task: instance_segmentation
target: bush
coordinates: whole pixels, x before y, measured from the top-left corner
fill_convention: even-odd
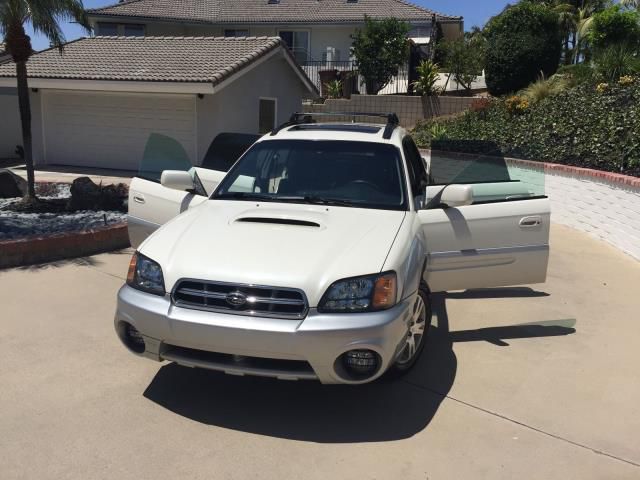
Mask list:
[[[491,19],[485,29],[484,34],[487,42],[486,63],[486,81],[489,92],[493,95],[502,95],[518,91],[527,86],[539,76],[541,71],[546,78],[555,73],[559,64],[562,46],[562,39],[557,14],[544,4],[536,4],[525,1],[506,8],[501,14]]]
[[[635,51],[640,43],[640,14],[634,10],[624,10],[618,5],[614,5],[606,9],[593,15],[591,25],[587,35],[587,39],[595,51],[601,50],[613,46],[623,46]]]
[[[439,65],[429,60],[422,60],[416,68],[416,72],[418,75],[418,79],[412,83],[413,89],[419,94],[425,96],[437,95],[441,93],[441,89],[436,86],[439,79]]]
[[[606,81],[617,81],[621,76],[634,75],[640,73],[640,61],[631,50],[622,44],[615,44],[601,50],[598,50],[595,56],[593,69],[595,74],[598,79]]]
[[[528,99],[531,103],[536,103],[546,98],[557,94],[565,90],[569,86],[569,82],[566,77],[557,74],[548,79],[542,77],[522,91],[522,95]]]
[[[585,83],[530,105],[522,112],[510,113],[509,108],[518,109],[519,102],[506,100],[493,100],[486,111],[469,111],[459,117],[444,121],[440,119],[436,122],[447,130],[448,144],[467,149],[471,153],[487,153],[486,141],[496,142],[499,152],[506,156],[574,165],[640,176],[640,82],[636,77],[635,81],[619,80],[599,86]],[[422,146],[429,146],[431,141],[431,126],[434,122],[428,121],[416,127],[416,139]]]

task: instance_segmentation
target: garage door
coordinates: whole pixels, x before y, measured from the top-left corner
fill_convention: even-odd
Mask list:
[[[44,137],[45,141],[44,150],[46,164],[72,165],[129,170],[137,170],[148,138],[151,133],[159,133],[173,137],[183,145],[192,162],[196,156],[196,123],[194,95],[120,94],[81,92],[45,91],[43,95]]]

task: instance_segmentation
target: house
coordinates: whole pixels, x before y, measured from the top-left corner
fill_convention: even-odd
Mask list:
[[[409,38],[417,45],[428,45],[432,42],[439,26],[444,38],[455,38],[463,34],[463,17],[446,15],[412,4],[405,0],[126,0],[114,5],[89,11],[89,19],[97,35],[154,36],[158,35],[247,36],[280,36],[293,53],[295,58],[318,87],[320,86],[319,71],[328,69],[349,70],[354,68],[350,52],[352,43],[352,36],[357,28],[363,26],[365,14],[373,19],[396,18],[410,24]]]
[[[4,62],[9,61],[11,58],[10,54],[6,51],[5,45],[4,43],[0,43],[0,64]]]
[[[318,95],[315,88],[279,37],[123,37],[113,36],[85,38],[68,43],[62,54],[56,49],[45,50],[32,56],[28,63],[31,94],[34,158],[37,164],[60,164],[131,170],[137,170],[150,134],[156,133],[167,135],[179,141],[194,166],[201,163],[214,137],[223,132],[256,133],[269,131],[301,108],[302,98]],[[13,63],[0,65],[0,89],[15,86],[15,67]]]

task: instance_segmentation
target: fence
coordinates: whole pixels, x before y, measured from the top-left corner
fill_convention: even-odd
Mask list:
[[[302,63],[302,68],[315,85],[323,98],[328,98],[328,93],[326,84],[334,80],[340,80],[343,85],[343,97],[349,98],[352,93],[366,94],[366,90],[363,77],[357,74],[356,62],[348,60],[349,61],[307,61]],[[411,93],[409,71],[408,64],[399,69],[398,75],[394,76],[389,83],[379,91],[377,95],[399,95]],[[448,93],[460,92],[464,90],[448,73],[440,73],[436,86],[443,89]],[[472,91],[486,90],[484,71],[472,84]]]

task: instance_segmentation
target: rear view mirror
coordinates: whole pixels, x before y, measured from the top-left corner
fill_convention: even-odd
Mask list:
[[[440,199],[441,203],[451,207],[457,207],[473,204],[473,188],[469,185],[448,185],[443,191]]]
[[[161,185],[168,188],[181,191],[189,191],[194,189],[194,183],[192,177],[188,172],[179,170],[164,170],[161,175]]]

